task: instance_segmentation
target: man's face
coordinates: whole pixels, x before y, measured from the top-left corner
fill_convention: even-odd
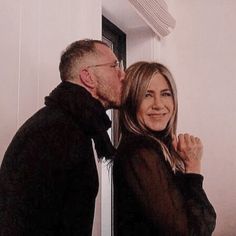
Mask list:
[[[101,44],[97,44],[96,46],[98,54],[97,63],[95,63],[99,66],[93,67],[93,73],[97,80],[97,82],[96,95],[101,102],[102,102],[106,109],[113,108],[117,108],[119,107],[121,103],[122,81],[124,78],[124,73],[123,69],[120,69],[117,58],[116,57],[112,50],[106,46]]]

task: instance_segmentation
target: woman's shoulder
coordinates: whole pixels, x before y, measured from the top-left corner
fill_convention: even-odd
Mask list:
[[[117,151],[118,156],[130,155],[141,151],[142,150],[153,151],[157,152],[160,151],[160,146],[158,142],[152,138],[147,136],[142,135],[138,135],[130,134],[123,137],[122,137],[119,145]]]

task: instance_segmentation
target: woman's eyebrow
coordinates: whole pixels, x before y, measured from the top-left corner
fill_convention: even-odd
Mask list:
[[[171,92],[171,90],[167,88],[160,91],[161,92]],[[147,92],[151,93],[155,93],[155,90],[148,89]]]
[[[148,89],[147,92],[152,93],[154,93],[156,91]]]
[[[168,89],[164,89],[160,91],[163,92],[167,92],[165,91],[170,92],[171,92],[171,90],[167,88]]]

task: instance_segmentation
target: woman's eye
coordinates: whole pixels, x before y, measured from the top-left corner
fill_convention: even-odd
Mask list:
[[[147,93],[146,92],[145,97],[152,97],[152,94],[151,93]]]
[[[169,97],[173,95],[172,94],[171,92],[165,92],[161,94],[163,95],[161,96],[167,97],[165,96]]]

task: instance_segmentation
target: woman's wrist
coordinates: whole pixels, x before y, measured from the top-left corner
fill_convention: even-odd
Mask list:
[[[190,166],[185,166],[185,173],[190,173],[201,174],[201,167],[200,162],[198,165]]]

